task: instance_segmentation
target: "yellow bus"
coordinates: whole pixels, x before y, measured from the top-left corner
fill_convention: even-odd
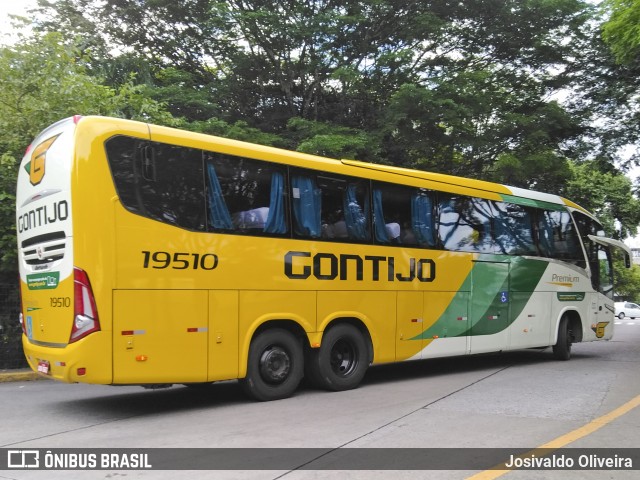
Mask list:
[[[121,119],[77,116],[56,123],[39,134],[25,154],[18,177],[16,202],[24,352],[32,369],[59,381],[122,385],[192,384],[238,379],[247,393],[260,401],[290,397],[303,377],[321,388],[337,391],[358,387],[370,364],[551,346],[557,359],[569,359],[572,343],[610,339],[614,329],[611,247],[628,248],[620,242],[603,236],[601,225],[588,211],[559,196],[481,181],[349,160],[337,160]]]

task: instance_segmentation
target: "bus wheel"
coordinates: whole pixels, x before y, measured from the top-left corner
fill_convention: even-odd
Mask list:
[[[331,391],[340,391],[352,389],[358,387],[364,376],[368,367],[368,350],[366,342],[361,332],[354,325],[340,324],[331,328],[324,334],[320,348],[312,351],[308,357],[306,373],[313,384]]]
[[[303,376],[304,366],[302,343],[289,331],[277,327],[263,332],[253,339],[250,345],[246,377],[240,380],[243,390],[254,399],[261,401],[277,400],[291,396],[296,389]]]
[[[556,359],[565,361],[570,359],[572,342],[572,332],[570,328],[569,320],[566,316],[561,319],[558,332],[557,343],[553,347],[553,354]]]

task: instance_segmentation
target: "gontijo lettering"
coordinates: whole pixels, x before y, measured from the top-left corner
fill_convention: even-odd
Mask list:
[[[284,265],[285,274],[289,279],[304,280],[312,276],[319,280],[350,280],[363,281],[367,271],[368,280],[376,281],[385,280],[391,282],[395,281],[406,282],[417,280],[421,282],[433,282],[436,277],[436,264],[434,260],[426,258],[410,258],[397,262],[395,257],[348,254],[317,253],[313,255],[309,252],[299,251],[290,251],[285,254]]]
[[[17,222],[18,232],[21,233],[36,228],[57,222],[66,220],[69,216],[69,208],[67,200],[63,200],[58,202],[54,202],[50,205],[44,205],[26,212],[18,217]]]

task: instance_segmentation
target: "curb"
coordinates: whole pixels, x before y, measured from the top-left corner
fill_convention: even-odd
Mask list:
[[[4,370],[0,371],[0,383],[9,382],[18,382],[31,381],[42,380],[46,378],[33,371],[29,369],[22,369],[20,370]]]

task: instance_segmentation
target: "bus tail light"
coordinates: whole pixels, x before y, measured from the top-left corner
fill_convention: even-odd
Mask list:
[[[78,268],[74,268],[74,319],[70,338],[69,342],[72,343],[92,333],[100,330],[100,325],[94,296],[88,276],[84,271]]]

